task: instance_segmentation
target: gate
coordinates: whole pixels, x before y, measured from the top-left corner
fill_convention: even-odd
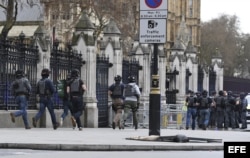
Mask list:
[[[203,84],[204,76],[204,72],[201,66],[199,64],[198,69],[198,91],[201,92],[203,91]]]
[[[130,76],[134,76],[136,80],[137,85],[138,84],[139,78],[139,70],[140,68],[139,61],[137,61],[134,57],[132,60],[128,60],[124,59],[123,61],[122,70],[122,82],[126,84],[128,83],[128,77]]]
[[[186,69],[186,85],[185,89],[186,95],[188,93],[189,89],[189,79],[192,74],[189,69]]]
[[[231,91],[235,94],[239,94],[241,92],[250,93],[250,86],[247,85],[250,85],[250,79],[245,78],[233,77],[228,76],[224,76],[223,79],[223,89],[227,91]]]
[[[72,48],[69,44],[68,47],[68,48],[63,51],[62,49],[58,49],[58,42],[55,42],[54,45],[53,49],[51,53],[50,66],[51,74],[51,78],[55,86],[58,80],[66,79],[68,73],[70,73],[72,69],[78,69],[80,73],[81,67],[83,64],[82,55],[72,50]],[[58,109],[62,109],[63,108],[62,101],[58,96],[57,91],[54,95],[53,102],[54,100],[54,108]]]
[[[214,68],[210,68],[209,73],[209,93],[210,93],[214,91],[215,91],[216,81],[216,72],[212,69]]]
[[[97,102],[98,112],[98,127],[107,127],[108,125],[108,85],[109,64],[109,58],[104,56],[99,56],[98,54],[97,58],[96,75],[96,95],[98,103]]]
[[[38,53],[38,49],[36,46],[24,43],[24,39],[25,35],[21,32],[19,39],[11,41],[0,41],[0,96],[0,109],[11,110],[17,109],[19,108],[15,102],[14,96],[12,96],[10,88],[11,84],[11,82],[15,80],[15,71],[19,69],[22,69],[25,73],[26,76],[30,81],[32,88],[32,92],[30,97],[29,100],[28,108],[31,109],[36,109],[36,103],[35,96],[37,77],[36,79],[37,71]]]
[[[167,98],[166,101],[167,104],[175,104],[176,102],[176,94],[180,91],[176,89],[176,75],[179,75],[179,70],[178,72],[175,68],[174,71],[170,72],[172,71],[168,72],[166,71],[166,97]]]

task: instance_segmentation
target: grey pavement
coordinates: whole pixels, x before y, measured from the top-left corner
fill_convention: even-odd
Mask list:
[[[194,137],[214,139],[220,139],[223,141],[219,143],[213,142],[209,143],[205,142],[194,142],[180,143],[172,142],[150,141],[145,141],[141,139],[137,140],[127,140],[129,139],[149,137],[149,129],[141,129],[135,130],[131,128],[126,128],[123,130],[108,128],[85,128],[81,131],[75,130],[71,128],[58,128],[56,131],[51,128],[33,128],[29,130],[25,130],[24,128],[0,128],[0,148],[17,149],[26,149],[49,150],[57,150],[80,151],[121,151],[166,150],[223,150],[223,142],[240,141],[245,141],[250,142],[250,130],[230,130],[226,131],[210,130],[202,131],[204,130],[190,130],[168,129],[160,129],[160,136],[167,136],[184,135],[188,137]]]

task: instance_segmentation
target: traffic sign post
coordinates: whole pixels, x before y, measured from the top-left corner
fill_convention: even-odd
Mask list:
[[[140,0],[140,32],[139,39],[140,43],[165,43],[166,41],[166,29],[167,9],[167,0]]]
[[[149,135],[160,135],[160,122],[161,98],[159,85],[158,64],[158,44],[161,43],[165,43],[166,41],[166,34],[167,4],[167,0],[140,0],[140,32],[139,39],[140,43],[150,43],[154,45],[153,56],[153,71],[151,81],[150,97],[149,106]]]
[[[140,28],[140,43],[165,43],[166,41],[166,19],[140,19],[140,26],[145,26]]]

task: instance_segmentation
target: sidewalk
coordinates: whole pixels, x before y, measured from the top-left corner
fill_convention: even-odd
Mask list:
[[[140,129],[136,130],[129,128],[123,130],[108,128],[84,128],[82,131],[74,130],[70,128],[58,128],[56,131],[51,128],[33,128],[29,130],[26,130],[22,128],[0,128],[0,148],[32,149],[45,150],[66,150],[79,151],[77,150],[86,151],[123,151],[146,150],[223,150],[223,142],[232,141],[246,141],[250,142],[250,136],[249,129],[244,131],[237,130],[233,131],[234,130],[223,131],[209,130],[205,131],[201,130],[194,130],[196,131],[187,130],[161,129],[161,136],[174,136],[178,134],[184,135],[188,137],[194,137],[214,139],[222,139],[222,143],[199,143],[195,142],[181,143],[169,142],[149,141],[133,140],[129,140],[126,138],[143,137],[148,137],[149,129]]]

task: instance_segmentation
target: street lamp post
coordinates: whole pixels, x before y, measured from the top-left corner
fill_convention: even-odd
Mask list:
[[[161,108],[160,103],[161,98],[160,97],[159,78],[158,71],[158,44],[156,43],[154,43],[153,56],[154,54],[153,63],[153,69],[151,85],[150,95],[149,114],[149,135],[160,135],[160,112]]]

